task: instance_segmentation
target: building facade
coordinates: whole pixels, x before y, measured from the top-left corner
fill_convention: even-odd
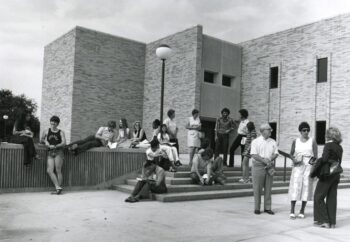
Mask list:
[[[161,44],[170,45],[173,51],[171,57],[166,61],[165,74],[164,117],[166,117],[168,109],[174,109],[176,113],[176,119],[179,129],[178,135],[181,152],[186,152],[187,142],[187,131],[184,127],[194,108],[200,109],[208,137],[213,138],[213,127],[215,120],[223,107],[228,107],[236,114],[240,106],[241,52],[241,47],[203,34],[202,26],[196,26],[148,44],[143,43],[83,28],[77,27],[45,47],[42,105],[41,130],[47,129],[49,124],[48,120],[53,114],[58,115],[62,120],[60,127],[66,131],[68,142],[77,140],[94,133],[100,125],[104,125],[110,120],[127,119],[131,130],[133,122],[141,119],[148,138],[152,133],[152,121],[160,116],[161,64],[155,53],[157,47]]]
[[[238,119],[238,110],[243,107],[249,110],[250,120],[255,122],[257,128],[264,122],[269,122],[274,129],[273,134],[282,150],[289,152],[293,139],[299,136],[298,128],[299,122],[306,121],[311,125],[311,135],[318,141],[320,153],[325,141],[324,137],[326,128],[336,126],[343,132],[344,159],[350,159],[350,152],[346,150],[350,145],[350,119],[346,118],[350,110],[350,81],[348,80],[350,72],[350,13],[237,44],[224,41],[203,34],[202,26],[196,26],[147,44],[77,27],[45,47],[42,111],[42,129],[47,128],[49,116],[56,114],[62,118],[62,128],[67,132],[68,140],[73,141],[95,132],[98,127],[105,124],[108,120],[118,120],[124,116],[131,123],[141,119],[148,138],[152,132],[151,122],[160,116],[161,62],[154,53],[159,44],[167,44],[172,48],[173,52],[170,58],[166,60],[164,117],[169,108],[176,110],[176,118],[179,128],[180,152],[186,152],[186,131],[185,126],[193,108],[199,109],[206,135],[213,140],[215,119],[220,115],[220,110],[224,107],[231,108],[231,117]]]

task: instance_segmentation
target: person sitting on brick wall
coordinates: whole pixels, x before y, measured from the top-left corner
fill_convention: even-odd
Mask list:
[[[166,146],[170,147],[171,150],[174,158],[174,164],[177,166],[181,166],[182,164],[179,159],[179,155],[177,150],[173,143],[171,143],[170,138],[168,133],[168,129],[165,123],[160,126],[160,131],[157,137],[158,140],[161,145],[162,146]]]
[[[146,199],[150,197],[150,192],[159,194],[168,192],[165,181],[165,172],[163,168],[156,164],[155,160],[147,160],[143,165],[141,178],[138,178],[138,181],[133,191],[129,197],[124,201],[132,203],[137,202],[141,199]],[[152,178],[155,174],[155,179]]]
[[[221,157],[217,157],[214,161],[213,158],[213,151],[211,148],[207,148],[200,154],[196,154],[194,157],[190,175],[192,182],[196,184],[207,185],[212,185],[214,182],[218,184],[224,185],[226,178],[223,173],[223,161]],[[207,179],[202,176],[206,175]]]
[[[116,122],[114,121],[109,121],[107,125],[107,127],[100,127],[95,135],[91,135],[82,140],[80,140],[73,142],[68,145],[68,151],[74,154],[75,155],[77,155],[90,149],[95,147],[106,146],[107,146],[108,142],[114,142],[116,137],[116,132],[115,130],[116,126]]]
[[[124,118],[122,118],[119,123],[119,125],[118,136],[116,140],[117,144],[118,147],[123,148],[129,148],[131,144],[130,135],[130,131],[128,127],[127,120]]]
[[[133,148],[141,142],[145,140],[147,140],[146,134],[143,128],[142,129],[141,121],[135,121],[134,123],[134,127],[133,138],[131,140],[131,147],[133,147]]]

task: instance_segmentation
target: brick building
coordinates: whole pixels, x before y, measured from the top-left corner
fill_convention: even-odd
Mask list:
[[[182,152],[186,152],[186,131],[184,126],[193,108],[199,108],[207,136],[212,136],[213,123],[223,107],[230,107],[233,118],[238,118],[237,112],[239,108],[247,108],[250,113],[250,120],[255,121],[257,128],[263,122],[270,122],[275,131],[274,135],[281,149],[289,151],[292,139],[298,136],[298,124],[302,121],[307,121],[311,125],[312,135],[317,138],[321,152],[325,129],[331,125],[339,127],[343,134],[344,159],[350,159],[350,152],[346,150],[350,145],[350,120],[346,116],[350,111],[350,82],[348,78],[350,71],[350,13],[237,44],[227,42],[203,34],[201,25],[191,28],[148,44],[138,42],[78,27],[69,32],[45,47],[41,127],[46,129],[50,115],[57,114],[62,118],[62,128],[67,132],[68,140],[76,140],[94,131],[109,120],[117,120],[125,116],[130,124],[136,120],[143,120],[147,135],[151,135],[151,122],[159,116],[161,69],[161,61],[155,56],[155,49],[161,44],[168,44],[173,50],[173,55],[166,61],[165,80],[165,102],[164,113],[170,108],[176,109],[176,119],[180,129],[179,137]]]
[[[165,88],[164,117],[169,108],[176,109],[176,120],[179,127],[180,150],[185,153],[187,144],[185,125],[194,108],[200,109],[203,123],[209,137],[213,138],[213,125],[222,107],[228,107],[236,114],[240,106],[241,60],[241,47],[203,34],[201,26],[196,26],[148,44],[143,43],[83,28],[77,27],[45,47],[44,68],[42,98],[41,130],[47,129],[50,117],[55,114],[62,118],[60,127],[66,131],[68,142],[80,139],[96,131],[99,126],[106,124],[108,120],[118,120],[123,117],[127,118],[131,130],[133,121],[141,120],[149,138],[152,133],[152,121],[160,116],[161,64],[155,53],[157,47],[161,44],[166,44],[172,47],[173,52],[170,58],[166,61],[165,76]],[[202,81],[205,76],[206,82]]]

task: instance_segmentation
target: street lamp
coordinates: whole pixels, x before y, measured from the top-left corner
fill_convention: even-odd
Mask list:
[[[170,47],[168,45],[162,44],[156,50],[156,56],[162,60],[162,71],[161,90],[161,95],[160,114],[160,118],[161,124],[163,121],[163,112],[164,94],[164,83],[165,65],[165,60],[170,57],[172,51]]]
[[[6,122],[8,118],[8,115],[3,115],[4,125],[4,140],[7,141],[6,136]]]

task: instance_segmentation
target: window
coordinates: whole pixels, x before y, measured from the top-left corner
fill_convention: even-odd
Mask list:
[[[215,83],[215,73],[205,71],[204,74],[204,82],[211,83]]]
[[[270,89],[277,88],[278,88],[278,67],[271,67],[270,70]]]
[[[326,121],[316,121],[316,140],[317,144],[321,145],[325,144],[326,125]]]
[[[317,59],[317,83],[326,82],[327,82],[327,72],[328,58],[319,58],[321,59]]]
[[[275,140],[276,140],[277,136],[277,124],[276,122],[272,122],[268,124],[270,125],[272,129],[271,138]]]
[[[233,78],[229,76],[223,75],[222,78],[222,85],[224,86],[231,87],[232,83],[232,80]]]

